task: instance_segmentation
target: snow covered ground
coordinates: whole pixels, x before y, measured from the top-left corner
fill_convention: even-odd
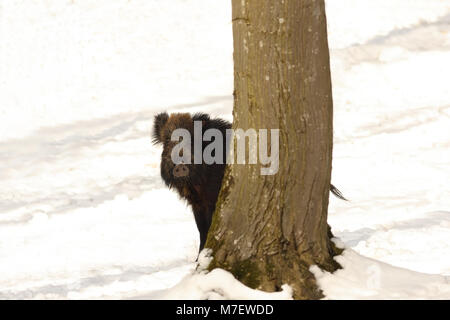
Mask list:
[[[160,149],[151,145],[149,135],[153,115],[160,111],[204,111],[231,120],[233,80],[232,59],[231,9],[229,1],[187,0],[134,0],[0,1],[0,299],[44,298],[61,299],[98,298],[289,298],[289,287],[281,293],[264,296],[229,280],[229,274],[218,272],[192,276],[199,236],[190,210],[173,192],[165,189],[159,176]],[[338,260],[345,268],[332,275],[313,269],[327,298],[450,298],[450,27],[450,0],[327,0],[335,112],[335,143],[332,181],[352,201],[347,203],[331,198],[329,220],[335,234],[349,250]],[[229,285],[220,289],[222,278]]]

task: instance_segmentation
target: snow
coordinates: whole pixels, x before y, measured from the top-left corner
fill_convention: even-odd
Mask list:
[[[313,266],[311,270],[315,275],[319,285],[326,295],[326,299],[448,299],[450,296],[450,277],[446,277],[441,275],[433,275],[420,273],[392,266],[373,259],[367,258],[362,256],[351,249],[346,249],[342,255],[336,258],[343,268],[332,274],[320,270],[317,266]]]
[[[198,267],[194,273],[187,276],[175,286],[169,289],[150,296],[144,296],[148,299],[165,299],[178,300],[182,299],[197,300],[221,300],[226,299],[243,300],[247,299],[258,300],[283,300],[292,299],[292,289],[287,285],[282,285],[282,291],[273,293],[269,293],[258,290],[251,289],[235,279],[232,274],[222,269],[215,269],[210,272],[205,271],[211,260],[211,249],[203,249],[199,256],[199,260]]]
[[[2,1],[0,5],[0,234],[0,299],[7,299],[182,299],[287,299],[291,297],[290,288],[271,294],[247,288],[222,269],[206,273],[207,256],[201,257],[202,265],[196,270],[198,235],[192,214],[186,204],[164,186],[159,176],[160,148],[151,145],[150,134],[152,117],[159,111],[207,112],[231,120],[233,82],[231,8],[228,1],[186,0],[159,1],[153,0],[78,0],[70,1],[49,0],[32,2]],[[448,187],[450,150],[450,2],[439,0],[326,0],[333,83],[335,141],[332,182],[352,201],[344,202],[331,197],[329,220],[335,235],[347,249],[337,260],[344,268],[331,275],[311,267],[327,299],[356,298],[450,299],[450,191]]]

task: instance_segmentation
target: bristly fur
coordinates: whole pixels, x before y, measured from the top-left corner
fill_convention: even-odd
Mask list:
[[[171,159],[172,148],[178,143],[170,140],[173,131],[181,128],[190,131],[191,137],[195,138],[194,131],[194,121],[202,121],[202,138],[204,132],[211,128],[220,130],[225,137],[227,129],[231,129],[231,124],[225,120],[219,119],[211,119],[209,115],[204,113],[197,113],[192,115],[185,113],[174,113],[169,116],[167,113],[160,113],[154,117],[153,134],[153,143],[163,143],[163,151],[161,157],[161,177],[167,186],[176,190],[178,194],[190,204],[200,235],[200,250],[203,249],[211,222],[217,199],[220,189],[225,168],[226,156],[224,153],[223,164],[185,164],[189,172],[188,176],[180,178],[174,176],[173,172],[175,165]],[[207,147],[207,142],[201,141],[203,148]],[[224,138],[223,150],[226,150],[226,142]],[[192,140],[192,144],[196,143]]]
[[[331,184],[330,187],[330,191],[338,198],[345,201],[348,201],[348,199],[346,199],[343,195],[340,190],[338,190],[335,186]]]
[[[162,142],[161,131],[164,126],[169,118],[167,112],[157,114],[154,118],[154,122],[152,136],[152,140],[153,144],[163,143]]]
[[[208,121],[210,120],[210,116],[207,114],[200,112],[195,113],[192,117],[193,121]]]

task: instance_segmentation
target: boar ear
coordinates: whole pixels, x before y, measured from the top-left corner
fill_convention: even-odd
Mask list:
[[[163,139],[161,135],[162,131],[162,129],[166,123],[169,117],[167,113],[165,111],[164,113],[160,113],[155,116],[154,119],[153,125],[152,140],[154,144],[162,143]]]

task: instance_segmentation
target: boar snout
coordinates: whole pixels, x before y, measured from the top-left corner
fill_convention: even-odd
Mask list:
[[[175,166],[173,170],[173,174],[175,178],[184,177],[188,176],[189,172],[189,171],[188,167],[184,164],[179,164]]]

